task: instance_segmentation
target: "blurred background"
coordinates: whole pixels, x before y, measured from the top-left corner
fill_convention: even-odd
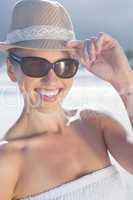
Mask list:
[[[117,39],[123,48],[130,62],[131,66],[133,66],[133,32],[132,28],[133,22],[133,0],[77,0],[59,0],[67,9],[69,11],[74,25],[77,38],[82,40],[86,38],[89,38],[98,34],[98,32],[105,32],[111,35]],[[76,76],[74,84],[69,94],[65,100],[64,104],[68,109],[73,108],[77,108],[86,107],[108,113],[110,115],[120,121],[127,130],[127,131],[132,133],[132,128],[128,117],[127,112],[122,101],[120,97],[113,87],[108,83],[100,79],[91,73],[82,68],[82,70],[79,70]],[[0,132],[1,139],[5,133],[9,128],[18,118],[22,110],[23,106],[23,101],[18,89],[17,84],[11,82],[8,77],[6,73],[6,66],[5,61],[6,55],[0,53],[0,117],[1,121]],[[8,30],[11,18],[12,9],[16,1],[17,0],[0,0],[0,40],[2,41],[6,39],[6,34]],[[120,170],[127,194],[127,200],[133,200],[133,175],[131,175],[127,172],[112,158],[112,161]]]

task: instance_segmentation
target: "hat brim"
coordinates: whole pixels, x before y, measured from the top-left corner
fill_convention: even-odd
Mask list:
[[[75,49],[71,48],[67,48],[66,45],[66,41],[58,40],[45,40],[39,39],[41,40],[29,40],[15,43],[11,44],[10,44],[6,42],[0,42],[0,51],[4,51],[5,52],[11,49],[17,48],[31,50],[48,51],[72,51]]]

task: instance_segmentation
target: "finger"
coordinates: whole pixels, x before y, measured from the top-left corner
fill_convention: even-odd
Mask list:
[[[112,37],[105,33],[99,33],[99,35],[97,39],[95,44],[97,49],[97,52],[100,53],[102,52],[100,51],[107,49],[107,48],[111,48],[115,46],[115,41]]]
[[[83,65],[85,62],[84,47],[84,41],[78,40],[70,40],[72,41],[68,41],[66,45],[66,46],[70,48],[74,48],[74,52],[71,53],[72,57],[78,59]]]
[[[94,38],[88,39],[86,39],[84,43],[85,55],[87,61],[89,59],[90,62],[94,62],[96,58],[96,52],[95,43],[94,45],[96,38],[92,37]]]
[[[83,64],[87,63],[86,62],[85,53],[84,54],[84,49],[81,49],[77,50],[77,53],[79,61]]]
[[[73,51],[68,51],[68,53],[70,57],[70,58],[75,59],[77,59],[77,55],[78,57],[77,53],[77,49],[75,49],[77,48],[73,49]]]
[[[83,50],[81,49],[75,48],[74,51],[70,51],[69,53],[70,57],[77,60],[83,64],[85,63],[85,59],[83,54]]]
[[[108,34],[103,32],[100,32],[98,35],[99,40],[100,38],[103,39],[104,42],[108,42],[114,40],[114,38]]]
[[[90,48],[91,40],[89,39],[85,39],[84,42],[84,53],[86,60],[90,61],[88,60],[90,60],[89,56]]]
[[[82,49],[84,46],[83,41],[79,40],[69,40],[66,44],[67,47],[75,48]]]
[[[96,40],[98,38],[94,37],[91,39],[90,52],[90,58],[93,63],[95,61],[97,56],[97,52],[96,45],[95,46]]]
[[[75,59],[77,59],[82,62],[84,61],[83,54],[82,55],[83,48],[84,46],[83,41],[79,40],[69,40],[66,44],[67,47],[75,49],[74,50],[71,54],[71,56]]]

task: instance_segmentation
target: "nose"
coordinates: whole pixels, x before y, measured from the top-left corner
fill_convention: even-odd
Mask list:
[[[53,69],[50,69],[47,75],[43,77],[42,77],[41,81],[49,84],[55,84],[59,83],[59,79],[55,73]]]

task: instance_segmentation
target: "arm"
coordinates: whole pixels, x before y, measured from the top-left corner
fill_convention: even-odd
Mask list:
[[[14,192],[17,181],[19,176],[20,166],[21,160],[20,162],[20,157],[19,153],[13,150],[11,151],[5,147],[9,144],[0,144],[0,199],[3,200],[11,200],[13,197]]]
[[[124,104],[128,114],[132,127],[133,127],[133,71],[131,70],[128,76],[126,76],[128,77],[124,79],[126,80],[122,82],[122,81],[117,82],[119,83],[115,83],[114,82],[113,87],[116,89],[120,96]]]
[[[128,113],[132,126],[133,126],[133,72],[128,62],[128,60],[124,52],[124,51],[116,39],[105,33],[98,33],[100,34],[96,37],[88,40],[83,41],[85,42],[79,41],[69,41],[67,45],[72,48],[76,48],[78,49],[77,53],[75,53],[80,62],[86,67],[86,69],[100,78],[110,83],[117,90],[121,97],[124,103]]]
[[[103,114],[102,113],[101,121],[101,125],[105,142],[106,145],[108,149],[114,158],[119,162],[122,167],[126,169],[129,173],[133,174],[133,136],[129,135],[123,126],[116,120],[107,115]]]

